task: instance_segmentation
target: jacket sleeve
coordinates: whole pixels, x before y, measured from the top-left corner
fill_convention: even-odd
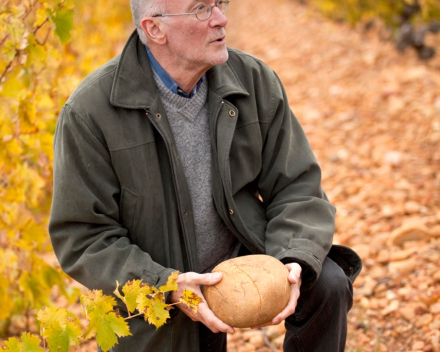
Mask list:
[[[53,199],[49,229],[54,250],[63,269],[70,276],[90,289],[102,289],[105,294],[110,294],[115,290],[117,280],[121,283],[138,278],[151,285],[163,285],[173,270],[162,266],[152,260],[149,254],[144,252],[136,245],[130,242],[127,229],[120,222],[119,198],[120,192],[119,182],[113,169],[108,149],[99,141],[85,122],[69,105],[65,105],[58,120],[54,142],[54,182]]]
[[[307,139],[298,121],[290,109],[284,89],[279,79],[274,73],[274,88],[272,92],[273,110],[273,118],[268,130],[263,152],[263,163],[258,185],[260,194],[266,206],[267,226],[265,240],[266,253],[275,257],[285,263],[292,262],[298,262],[303,268],[302,286],[311,287],[318,278],[322,268],[322,264],[331,247],[335,226],[335,208],[328,200],[321,187],[321,172]]]

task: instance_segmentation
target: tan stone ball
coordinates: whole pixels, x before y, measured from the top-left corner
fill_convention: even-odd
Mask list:
[[[212,286],[204,286],[203,293],[210,308],[218,318],[232,327],[241,328],[255,327],[269,322],[286,307],[290,297],[290,284],[288,280],[288,270],[280,261],[273,257],[266,255],[250,255],[224,261],[214,268],[212,272],[222,272],[223,276],[221,281],[217,284]]]

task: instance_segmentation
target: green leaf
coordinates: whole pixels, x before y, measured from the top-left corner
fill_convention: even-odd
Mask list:
[[[79,346],[79,338],[82,332],[79,320],[71,313],[69,313],[65,308],[51,307],[38,311],[37,317],[41,324],[41,334],[48,342],[50,352],[68,352],[70,346]]]
[[[5,343],[6,347],[5,351],[16,352],[22,351],[20,348],[20,344],[17,338],[9,338]]]
[[[20,342],[15,338],[11,338],[7,341],[5,341],[6,348],[5,351],[14,352],[46,352],[41,348],[39,347],[41,340],[37,336],[26,333],[22,333],[21,338],[22,342]]]
[[[81,304],[84,311],[84,315],[88,318],[88,315],[94,312],[98,312],[98,314],[103,315],[108,312],[112,311],[116,305],[116,302],[114,298],[110,296],[104,295],[101,290],[93,290],[88,292],[81,296]]]
[[[69,337],[65,331],[60,327],[56,327],[58,328],[54,328],[47,330],[51,332],[50,333],[46,340],[48,344],[49,350],[49,352],[68,352],[69,350]]]
[[[56,29],[55,30],[55,34],[59,37],[60,41],[64,44],[70,41],[71,37],[70,31],[74,28],[73,22],[74,16],[74,11],[66,8],[56,9],[54,14],[49,11],[47,12],[51,20],[55,25]]]
[[[44,351],[43,349],[39,347],[40,342],[41,342],[39,338],[37,336],[29,334],[30,333],[23,333],[21,336],[22,341],[23,345],[23,352],[39,352]]]
[[[91,338],[96,332],[96,339],[103,352],[110,350],[118,341],[117,337],[131,336],[133,334],[130,333],[128,323],[121,317],[116,316],[116,314],[112,312],[102,315],[95,311],[90,314],[90,318],[89,325],[85,333],[86,338]]]

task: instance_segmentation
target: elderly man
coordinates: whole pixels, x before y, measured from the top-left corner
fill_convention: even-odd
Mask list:
[[[114,289],[115,283],[135,279],[159,286],[165,283],[171,272],[179,270],[179,291],[168,296],[169,302],[176,302],[184,287],[202,295],[200,286],[219,282],[222,275],[209,273],[218,262],[240,255],[266,253],[286,264],[291,285],[291,298],[286,308],[268,324],[278,324],[284,320],[287,329],[284,351],[343,351],[346,337],[346,317],[352,303],[352,282],[360,270],[360,259],[349,248],[332,245],[335,208],[330,204],[321,188],[320,170],[300,125],[290,110],[283,87],[275,73],[259,60],[237,50],[227,48],[225,40],[226,12],[230,1],[158,0],[131,0],[132,12],[137,29],[129,39],[122,53],[87,77],[75,91],[62,109],[55,134],[54,192],[50,231],[54,249],[64,270],[75,279],[91,289],[101,289],[109,295]],[[205,303],[201,303],[197,315],[181,304],[168,323],[157,330],[141,319],[130,319],[130,329],[134,336],[121,339],[113,351],[226,351],[226,333],[234,334],[234,329],[217,318]]]

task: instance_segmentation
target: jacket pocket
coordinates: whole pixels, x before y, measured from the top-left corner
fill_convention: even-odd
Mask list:
[[[328,257],[341,267],[352,283],[353,283],[355,279],[361,271],[362,267],[362,261],[355,251],[345,246],[339,245],[332,245],[329,254],[328,252]]]
[[[136,193],[123,186],[122,187],[120,202],[120,221],[123,226],[128,230],[129,234],[132,233],[132,229],[133,229],[136,212],[138,197]]]

